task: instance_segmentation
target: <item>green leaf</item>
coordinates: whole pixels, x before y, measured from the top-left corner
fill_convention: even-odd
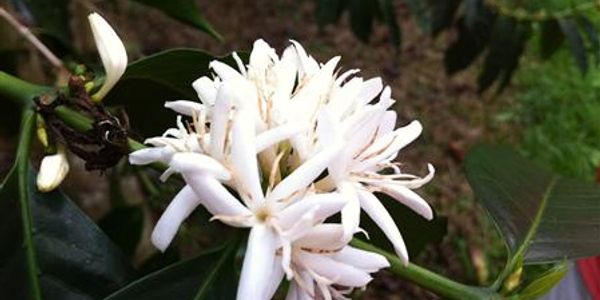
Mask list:
[[[588,41],[593,54],[595,58],[596,65],[600,64],[600,41],[598,31],[596,28],[595,24],[591,22],[588,18],[582,16],[582,17],[578,18],[578,21],[581,26],[583,31],[586,35]]]
[[[490,32],[488,32],[482,27],[479,29],[470,29],[467,25],[464,17],[458,21],[458,38],[446,49],[444,57],[444,63],[447,74],[453,74],[466,68],[482,53],[489,40]]]
[[[566,19],[561,19],[559,22],[562,31],[566,37],[571,49],[571,53],[577,65],[582,73],[586,73],[588,69],[588,60],[587,53],[584,41],[574,20]]]
[[[64,195],[59,191],[44,193],[38,192],[35,181],[36,175],[29,167],[28,155],[34,120],[34,112],[27,112],[24,116],[17,161],[17,165],[11,172],[0,190],[0,236],[2,243],[0,250],[0,299],[41,299],[42,295],[46,299],[86,299],[103,297],[126,283],[128,279],[128,269],[119,250],[115,247],[99,228]]]
[[[530,300],[537,299],[541,297],[550,291],[563,277],[567,273],[568,269],[568,265],[564,262],[553,267],[528,285],[521,291],[519,293],[519,299],[526,300]]]
[[[168,1],[160,0],[133,0],[135,1],[151,7],[155,7],[171,17],[178,20],[183,23],[187,24],[207,33],[216,39],[220,41],[222,38],[219,33],[215,31],[209,23],[202,16],[197,6],[195,5],[193,0],[172,0]]]
[[[475,146],[466,158],[467,177],[476,197],[490,214],[501,232],[510,250],[511,260],[506,272],[510,272],[511,264],[516,264],[522,256],[525,264],[559,262],[565,260],[597,255],[600,251],[600,239],[594,238],[600,225],[600,187],[596,184],[562,178],[538,167],[507,147]]]
[[[437,36],[441,31],[451,26],[455,15],[458,8],[460,6],[461,0],[441,0],[437,1],[432,1],[431,6],[431,32],[433,36]]]
[[[558,21],[554,20],[544,21],[541,25],[540,40],[540,55],[542,59],[547,59],[551,57],[561,46],[564,42],[565,36],[561,30],[560,26]]]
[[[234,299],[236,290],[237,278],[231,278],[235,275],[234,266],[235,251],[237,242],[230,242],[229,246],[204,253],[195,258],[172,265],[148,275],[138,280],[109,296],[104,300],[155,299],[159,300],[166,299]]]
[[[436,216],[433,220],[428,221],[394,199],[384,194],[377,194],[377,197],[386,208],[398,226],[406,243],[410,257],[415,257],[422,251],[425,246],[439,244],[447,233],[447,219],[442,216]],[[364,213],[361,214],[361,228],[365,229],[369,234],[369,242],[377,247],[394,253],[394,250],[388,239],[374,222]]]
[[[217,58],[202,51],[190,49],[174,49],[158,53],[141,59],[129,65],[123,77],[108,95],[105,102],[110,105],[120,105],[124,107],[130,119],[130,123],[135,125],[134,131],[144,136],[152,136],[161,134],[164,128],[170,128],[175,117],[174,113],[167,117],[170,111],[164,108],[164,102],[183,99],[196,100],[198,96],[190,84],[201,76],[211,75],[208,66],[210,61],[218,59],[231,65],[235,64],[232,56]],[[248,55],[240,54],[243,60]]]
[[[360,39],[365,42],[368,42],[370,35],[372,31],[373,17],[373,6],[370,0],[350,0],[349,4],[350,8],[350,20],[352,32]]]
[[[144,221],[143,208],[138,205],[136,206],[126,206],[118,207],[100,220],[98,224],[107,235],[123,252],[130,260],[135,253],[138,244],[141,238]]]

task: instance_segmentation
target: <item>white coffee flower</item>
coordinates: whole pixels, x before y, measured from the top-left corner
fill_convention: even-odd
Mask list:
[[[92,13],[88,17],[93,36],[106,74],[103,85],[92,97],[95,101],[101,101],[118,81],[124,73],[127,66],[128,59],[126,51],[122,41],[112,27],[108,23],[106,20],[96,13]]]
[[[70,168],[66,154],[63,148],[59,147],[56,154],[45,156],[42,160],[36,181],[37,187],[40,192],[49,192],[57,188],[67,175]]]
[[[209,64],[216,77],[201,77],[192,84],[201,102],[181,100],[167,102],[165,106],[190,119],[187,125],[181,116],[177,118],[177,128],[168,129],[163,136],[146,140],[152,147],[136,151],[128,157],[132,164],[164,163],[169,166],[160,179],[165,180],[173,173],[181,174],[186,184],[169,205],[159,220],[152,234],[152,243],[163,252],[172,241],[182,223],[197,206],[203,205],[215,219],[234,227],[251,228],[237,294],[238,299],[270,299],[284,277],[292,281],[287,299],[343,299],[353,288],[364,287],[371,279],[370,274],[390,264],[380,255],[349,247],[348,243],[359,228],[361,208],[377,223],[393,244],[399,256],[406,262],[409,258],[402,237],[392,218],[372,192],[384,192],[429,219],[434,215],[427,203],[412,190],[428,182],[433,177],[433,167],[424,179],[401,172],[397,164],[393,162],[399,151],[419,136],[422,129],[417,120],[395,131],[396,113],[388,110],[394,102],[389,87],[384,89],[380,78],[365,80],[356,76],[358,70],[350,70],[338,76],[336,70],[340,57],[335,57],[323,65],[307,54],[300,44],[294,42],[279,56],[265,41],[257,40],[246,66],[235,53],[236,69],[216,60]],[[328,217],[341,212],[342,224],[323,223]]]

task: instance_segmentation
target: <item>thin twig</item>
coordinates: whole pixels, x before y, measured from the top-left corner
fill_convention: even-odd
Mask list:
[[[54,67],[62,71],[67,71],[62,61],[56,56],[32,33],[30,29],[23,25],[6,10],[0,5],[0,17],[4,18],[10,25],[16,29],[18,33],[31,43]]]

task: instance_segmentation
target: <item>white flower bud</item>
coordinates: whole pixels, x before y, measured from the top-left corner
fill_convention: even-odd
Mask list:
[[[117,34],[104,18],[102,18],[98,13],[91,13],[88,17],[97,48],[99,53],[106,73],[106,77],[103,85],[97,93],[92,96],[94,100],[99,101],[103,98],[118,81],[125,71],[128,59],[126,51],[123,43]]]
[[[49,192],[55,189],[63,181],[67,174],[69,170],[69,164],[64,150],[60,149],[57,153],[53,155],[48,155],[43,158],[41,163],[39,172],[37,175],[37,187],[40,192]]]

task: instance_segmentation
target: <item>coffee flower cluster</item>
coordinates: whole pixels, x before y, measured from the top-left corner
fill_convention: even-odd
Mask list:
[[[398,115],[389,108],[393,105],[390,87],[383,87],[380,77],[367,80],[357,76],[358,70],[350,70],[338,75],[338,56],[321,65],[306,53],[302,46],[294,42],[279,56],[264,40],[256,40],[247,65],[235,54],[236,69],[216,60],[209,64],[215,76],[199,78],[192,84],[201,102],[178,100],[164,105],[178,113],[177,127],[169,129],[161,136],[147,139],[145,143],[154,146],[131,153],[129,162],[138,166],[161,161],[169,166],[160,179],[165,180],[173,173],[180,173],[186,184],[169,205],[152,232],[152,243],[161,250],[165,250],[175,236],[179,226],[198,205],[204,206],[217,220],[231,226],[250,229],[238,290],[238,299],[270,299],[284,278],[291,281],[287,299],[343,299],[353,288],[365,286],[372,279],[370,274],[390,265],[383,256],[351,247],[347,244],[359,230],[361,209],[377,224],[389,239],[401,259],[408,263],[408,256],[403,239],[393,219],[373,193],[378,192],[387,194],[426,218],[432,219],[432,208],[413,190],[430,181],[434,172],[431,165],[427,176],[421,177],[404,173],[394,161],[400,150],[418,137],[423,129],[417,120],[395,130]],[[328,218],[341,213],[341,223],[326,222]]]

